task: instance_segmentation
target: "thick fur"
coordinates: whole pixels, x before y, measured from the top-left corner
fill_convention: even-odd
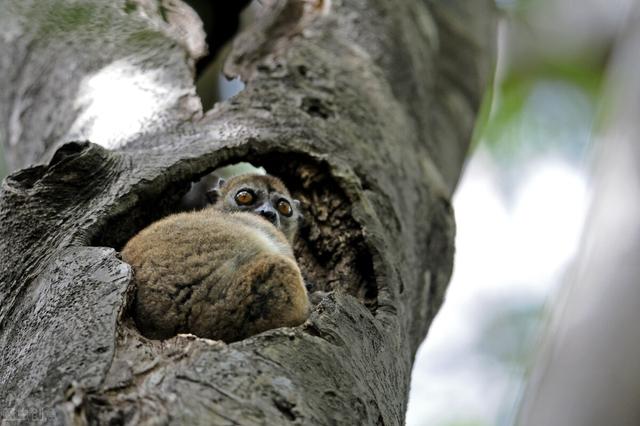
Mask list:
[[[183,331],[202,337],[232,342],[275,327],[300,325],[307,318],[310,307],[307,292],[288,239],[271,223],[253,213],[240,212],[228,213],[211,207],[200,211],[173,215],[151,225],[132,238],[122,251],[122,258],[133,267],[136,292],[133,308],[136,323],[144,334],[152,338],[167,338]]]

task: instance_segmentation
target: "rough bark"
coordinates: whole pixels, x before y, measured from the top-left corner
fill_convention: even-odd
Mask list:
[[[192,62],[202,53],[202,34],[189,29],[195,18],[173,0],[168,9],[150,0],[112,2],[59,0],[53,2],[5,1],[0,22],[0,135],[12,169],[39,162],[6,178],[0,194],[0,408],[3,417],[29,423],[288,424],[403,424],[412,359],[441,303],[452,268],[454,224],[449,198],[460,173],[481,96],[492,71],[494,40],[492,1],[336,0],[264,2],[264,16],[237,38],[225,71],[244,80],[246,90],[203,116],[193,92]],[[307,220],[295,249],[305,277],[319,290],[330,291],[303,326],[273,330],[230,345],[183,334],[161,342],[144,338],[131,323],[129,313],[131,269],[118,259],[117,251],[139,228],[175,210],[192,181],[223,164],[247,160],[282,178],[301,201]],[[103,118],[75,100],[85,78],[115,62],[167,88],[156,93],[163,106],[158,113],[143,115],[139,130],[102,137],[94,130]],[[80,140],[92,135],[93,141],[62,144],[72,137]]]

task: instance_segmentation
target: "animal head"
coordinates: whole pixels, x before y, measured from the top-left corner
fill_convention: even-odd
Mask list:
[[[207,191],[208,198],[215,208],[225,212],[248,212],[257,214],[270,222],[284,234],[289,241],[293,240],[298,228],[298,223],[301,216],[299,201],[292,198],[289,192],[280,179],[269,175],[246,174],[233,177],[226,181],[220,179],[217,185]]]

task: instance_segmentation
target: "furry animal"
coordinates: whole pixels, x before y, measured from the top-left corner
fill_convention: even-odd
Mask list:
[[[152,224],[133,237],[122,250],[122,258],[133,267],[136,290],[133,306],[133,316],[140,330],[150,338],[167,338],[179,333],[190,333],[203,337],[232,342],[272,328],[298,325],[306,320],[310,307],[308,295],[290,245],[296,233],[300,214],[298,200],[293,200],[283,183],[275,177],[266,175],[240,175],[220,184],[208,192],[213,205],[200,211],[174,214]]]

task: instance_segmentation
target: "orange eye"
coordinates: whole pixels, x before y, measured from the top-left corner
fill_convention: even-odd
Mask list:
[[[235,197],[235,201],[240,205],[248,205],[254,202],[254,195],[250,192],[246,190],[242,190],[237,193]]]
[[[291,205],[288,201],[284,200],[280,200],[277,204],[277,210],[283,215],[287,217],[291,216],[293,212],[292,206]]]

